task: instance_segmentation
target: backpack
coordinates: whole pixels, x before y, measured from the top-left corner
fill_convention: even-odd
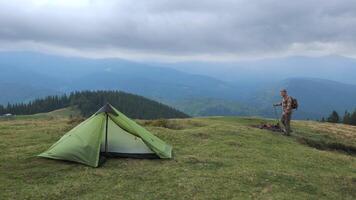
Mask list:
[[[295,98],[291,97],[292,103],[291,105],[292,109],[298,109],[299,104],[298,106],[298,100]]]

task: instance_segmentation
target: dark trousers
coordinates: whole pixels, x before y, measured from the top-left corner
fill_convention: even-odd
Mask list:
[[[285,129],[285,133],[286,135],[290,135],[291,129],[290,125],[291,117],[292,114],[290,113],[288,114],[282,114],[281,121],[281,122],[283,125]]]

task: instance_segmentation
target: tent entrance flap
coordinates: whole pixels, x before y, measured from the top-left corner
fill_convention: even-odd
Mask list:
[[[103,130],[105,134],[107,130],[107,136],[104,134],[103,135],[101,146],[101,152],[124,157],[128,156],[132,154],[135,158],[135,154],[155,154],[143,141],[142,139],[127,132],[120,127],[108,117],[107,124],[107,129],[106,126]]]

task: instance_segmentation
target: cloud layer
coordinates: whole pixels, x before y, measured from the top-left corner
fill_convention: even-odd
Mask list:
[[[175,0],[107,0],[103,1],[95,0],[14,0],[10,1],[0,0],[0,50],[38,50],[99,57],[116,56],[133,58],[172,59],[228,59],[250,57],[293,55],[336,54],[350,56],[356,56],[356,2],[352,0],[302,0],[296,1],[274,0]]]

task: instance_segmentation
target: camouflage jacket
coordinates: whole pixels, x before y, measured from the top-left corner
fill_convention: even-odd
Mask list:
[[[292,98],[289,96],[285,97],[287,98],[282,98],[282,103],[281,101],[278,105],[277,103],[278,106],[282,106],[283,112],[284,113],[292,113]]]

